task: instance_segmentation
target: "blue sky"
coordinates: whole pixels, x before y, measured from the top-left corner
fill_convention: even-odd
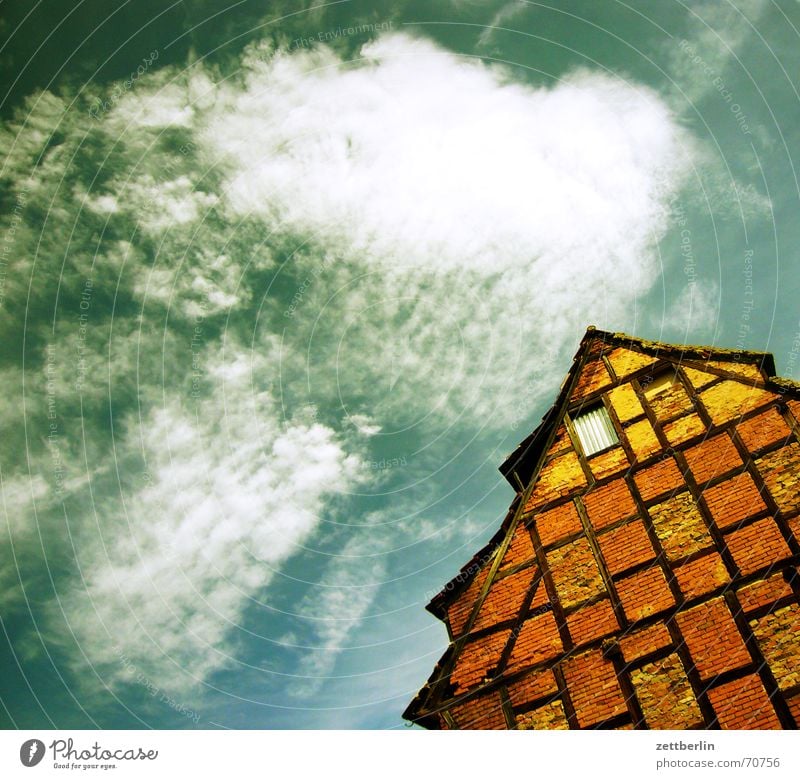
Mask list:
[[[513,495],[496,468],[549,407],[587,324],[667,341],[773,351],[781,375],[800,376],[798,196],[798,2],[693,3],[344,2],[320,6],[298,3],[8,3],[2,22],[2,260],[0,266],[0,488],[1,721],[4,727],[307,728],[391,728],[444,649],[445,631],[423,605],[496,530]]]

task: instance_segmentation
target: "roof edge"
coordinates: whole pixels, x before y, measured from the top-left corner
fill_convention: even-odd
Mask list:
[[[666,358],[677,353],[680,359],[696,359],[702,361],[713,359],[759,365],[767,375],[767,382],[782,392],[788,390],[800,393],[800,383],[776,376],[773,353],[749,350],[738,350],[696,345],[679,345],[634,337],[622,332],[604,331],[589,324],[583,336],[555,401],[543,416],[542,421],[499,466],[499,470],[517,493],[501,525],[491,538],[424,607],[433,615],[444,622],[447,617],[446,610],[454,598],[468,586],[477,572],[487,564],[504,537],[529,478],[528,470],[533,470],[562,411],[565,407],[575,378],[582,365],[590,344],[598,338],[610,345],[636,349],[651,355]]]
[[[640,338],[618,331],[605,331],[589,325],[581,341],[555,403],[546,412],[541,422],[529,436],[524,439],[498,468],[509,483],[516,488],[514,473],[521,466],[538,457],[538,451],[566,398],[567,390],[590,342],[598,338],[610,345],[633,349],[654,356],[666,359],[670,357],[686,360],[706,361],[713,359],[729,362],[754,364],[763,369],[768,381],[783,387],[795,385],[792,389],[800,389],[800,384],[776,377],[776,370],[773,353],[767,352],[697,345],[681,345]],[[523,469],[520,477],[523,481],[527,469]]]

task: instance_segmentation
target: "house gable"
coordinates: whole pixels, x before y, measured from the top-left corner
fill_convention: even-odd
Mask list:
[[[702,668],[712,647],[687,648],[688,638],[710,607],[733,646],[742,640],[762,662],[773,649],[762,622],[735,617],[746,588],[771,576],[794,577],[792,608],[798,607],[796,570],[800,557],[797,516],[800,511],[800,392],[795,384],[774,378],[771,355],[660,344],[589,328],[556,401],[537,430],[500,467],[519,494],[497,535],[431,604],[431,610],[448,621],[452,644],[405,716],[430,727],[479,727],[469,711],[480,712],[489,727],[693,727],[733,716],[706,689]],[[586,457],[574,422],[583,412],[604,408],[619,440]],[[717,674],[757,689],[759,684],[774,697],[781,671],[760,670],[733,650]],[[795,727],[790,711],[800,705],[800,691],[793,688],[761,719]],[[787,601],[786,590],[772,587],[773,605]],[[619,660],[627,651],[636,666],[621,672]],[[664,704],[664,690],[678,691],[672,704]],[[800,663],[800,647],[795,640],[793,657]]]

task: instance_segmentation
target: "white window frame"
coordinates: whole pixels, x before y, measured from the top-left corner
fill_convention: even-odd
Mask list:
[[[604,405],[598,404],[574,416],[571,421],[575,435],[585,456],[589,457],[619,444],[619,437],[607,410]]]

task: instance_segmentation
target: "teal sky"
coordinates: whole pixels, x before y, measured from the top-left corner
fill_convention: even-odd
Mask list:
[[[587,324],[667,341],[773,352],[781,375],[800,380],[800,189],[794,155],[800,146],[800,4],[794,0],[730,2],[332,2],[5,2],[0,5],[0,198],[0,619],[0,724],[7,728],[392,728],[446,645],[445,629],[423,606],[496,530],[513,495],[496,468],[549,407]]]

